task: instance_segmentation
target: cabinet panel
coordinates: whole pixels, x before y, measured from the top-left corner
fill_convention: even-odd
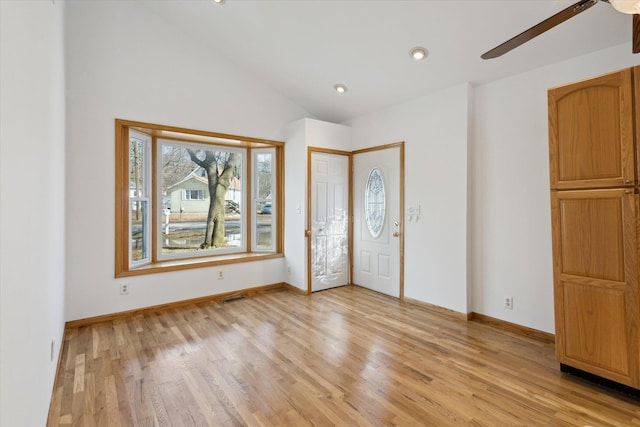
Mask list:
[[[548,95],[549,120],[550,168],[551,189],[601,188],[620,186],[631,186],[635,184],[635,156],[633,140],[633,95],[631,82],[632,76],[631,68],[589,80],[549,90]]]
[[[564,330],[572,333],[567,333],[565,338],[564,351],[566,358],[572,359],[605,369],[624,376],[629,376],[629,355],[626,322],[625,294],[622,290],[609,289],[598,286],[585,285],[568,282],[563,282],[564,316]]]
[[[624,281],[624,259],[622,201],[619,197],[603,198],[575,197],[577,198],[560,198],[559,203],[560,208],[561,242],[563,266],[562,273],[618,281]]]
[[[634,387],[639,387],[638,308],[636,227],[637,198],[632,189],[611,189],[571,191],[553,191],[551,195],[554,263],[554,287],[556,322],[556,348],[558,361]]]

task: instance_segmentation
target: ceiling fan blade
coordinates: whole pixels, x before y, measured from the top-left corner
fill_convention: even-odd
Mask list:
[[[640,14],[633,14],[632,35],[632,50],[634,54],[640,53]]]
[[[552,28],[586,10],[596,4],[600,0],[582,0],[568,7],[547,19],[530,28],[498,46],[481,55],[481,59],[490,59],[498,57],[508,52],[517,47],[538,36]]]

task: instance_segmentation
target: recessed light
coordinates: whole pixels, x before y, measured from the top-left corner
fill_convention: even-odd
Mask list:
[[[627,14],[640,14],[640,0],[610,0],[609,3],[618,11]]]
[[[214,2],[215,3],[220,4],[224,4],[226,0],[213,0]]]
[[[335,91],[339,93],[344,93],[348,90],[346,86],[343,84],[335,84],[334,87]]]
[[[411,57],[412,58],[417,61],[420,61],[424,59],[428,56],[428,52],[425,48],[421,47],[415,47],[411,49],[409,53]]]

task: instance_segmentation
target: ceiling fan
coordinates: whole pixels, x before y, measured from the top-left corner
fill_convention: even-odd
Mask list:
[[[506,53],[565,21],[585,11],[600,1],[611,4],[617,10],[623,13],[629,14],[633,14],[632,29],[632,49],[633,53],[640,53],[640,0],[581,0],[547,19],[530,28],[496,47],[481,55],[481,59],[490,59],[498,57]]]

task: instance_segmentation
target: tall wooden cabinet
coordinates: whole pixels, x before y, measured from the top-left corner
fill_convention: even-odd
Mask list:
[[[640,167],[638,148],[640,128],[640,66],[548,90],[550,169],[556,341],[556,355],[562,366],[576,368],[640,390],[640,302],[639,287]]]

